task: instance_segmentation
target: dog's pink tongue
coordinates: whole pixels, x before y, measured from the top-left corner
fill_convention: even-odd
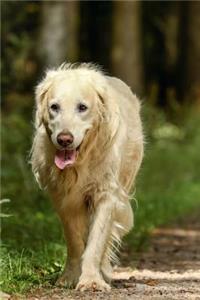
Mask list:
[[[62,170],[67,166],[68,166],[72,165],[75,161],[76,157],[76,150],[57,150],[56,152],[55,159],[54,161],[57,167]]]

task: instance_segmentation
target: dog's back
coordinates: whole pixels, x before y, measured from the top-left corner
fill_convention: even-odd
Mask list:
[[[140,103],[137,97],[133,94],[131,90],[124,82],[117,78],[107,76],[108,82],[116,93],[116,102],[119,107],[120,114],[121,120],[121,127],[124,127],[122,134],[119,138],[123,142],[120,146],[119,152],[121,161],[121,168],[120,172],[119,177],[120,182],[127,192],[130,192],[130,190],[133,186],[135,177],[140,166],[142,160],[143,154],[143,137],[142,126],[140,116]]]

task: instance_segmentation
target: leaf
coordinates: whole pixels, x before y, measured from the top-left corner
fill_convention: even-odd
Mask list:
[[[154,286],[158,285],[158,281],[150,279],[149,280],[145,280],[144,283],[145,284],[150,286]]]

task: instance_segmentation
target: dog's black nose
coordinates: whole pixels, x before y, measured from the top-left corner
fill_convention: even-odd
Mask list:
[[[60,133],[57,137],[57,141],[59,145],[63,146],[61,147],[66,147],[72,144],[74,139],[72,134],[70,133]]]

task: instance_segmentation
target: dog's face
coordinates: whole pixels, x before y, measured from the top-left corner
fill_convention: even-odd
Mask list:
[[[77,82],[70,82],[64,80],[64,81],[57,83],[52,87],[51,96],[47,103],[48,107],[48,127],[51,133],[51,139],[53,143],[57,149],[61,149],[66,148],[71,149],[75,149],[79,147],[83,140],[86,132],[92,127],[94,115],[95,105],[95,95],[87,92],[79,86]]]
[[[48,134],[56,150],[55,163],[59,169],[63,169],[74,164],[77,158],[79,150],[86,136],[92,128],[97,117],[98,113],[98,103],[99,99],[97,94],[90,84],[87,84],[87,81],[78,79],[77,76],[73,76],[65,78],[57,76],[52,80],[50,85],[45,89],[45,93],[40,98],[40,105],[42,113],[42,121],[46,128]]]

